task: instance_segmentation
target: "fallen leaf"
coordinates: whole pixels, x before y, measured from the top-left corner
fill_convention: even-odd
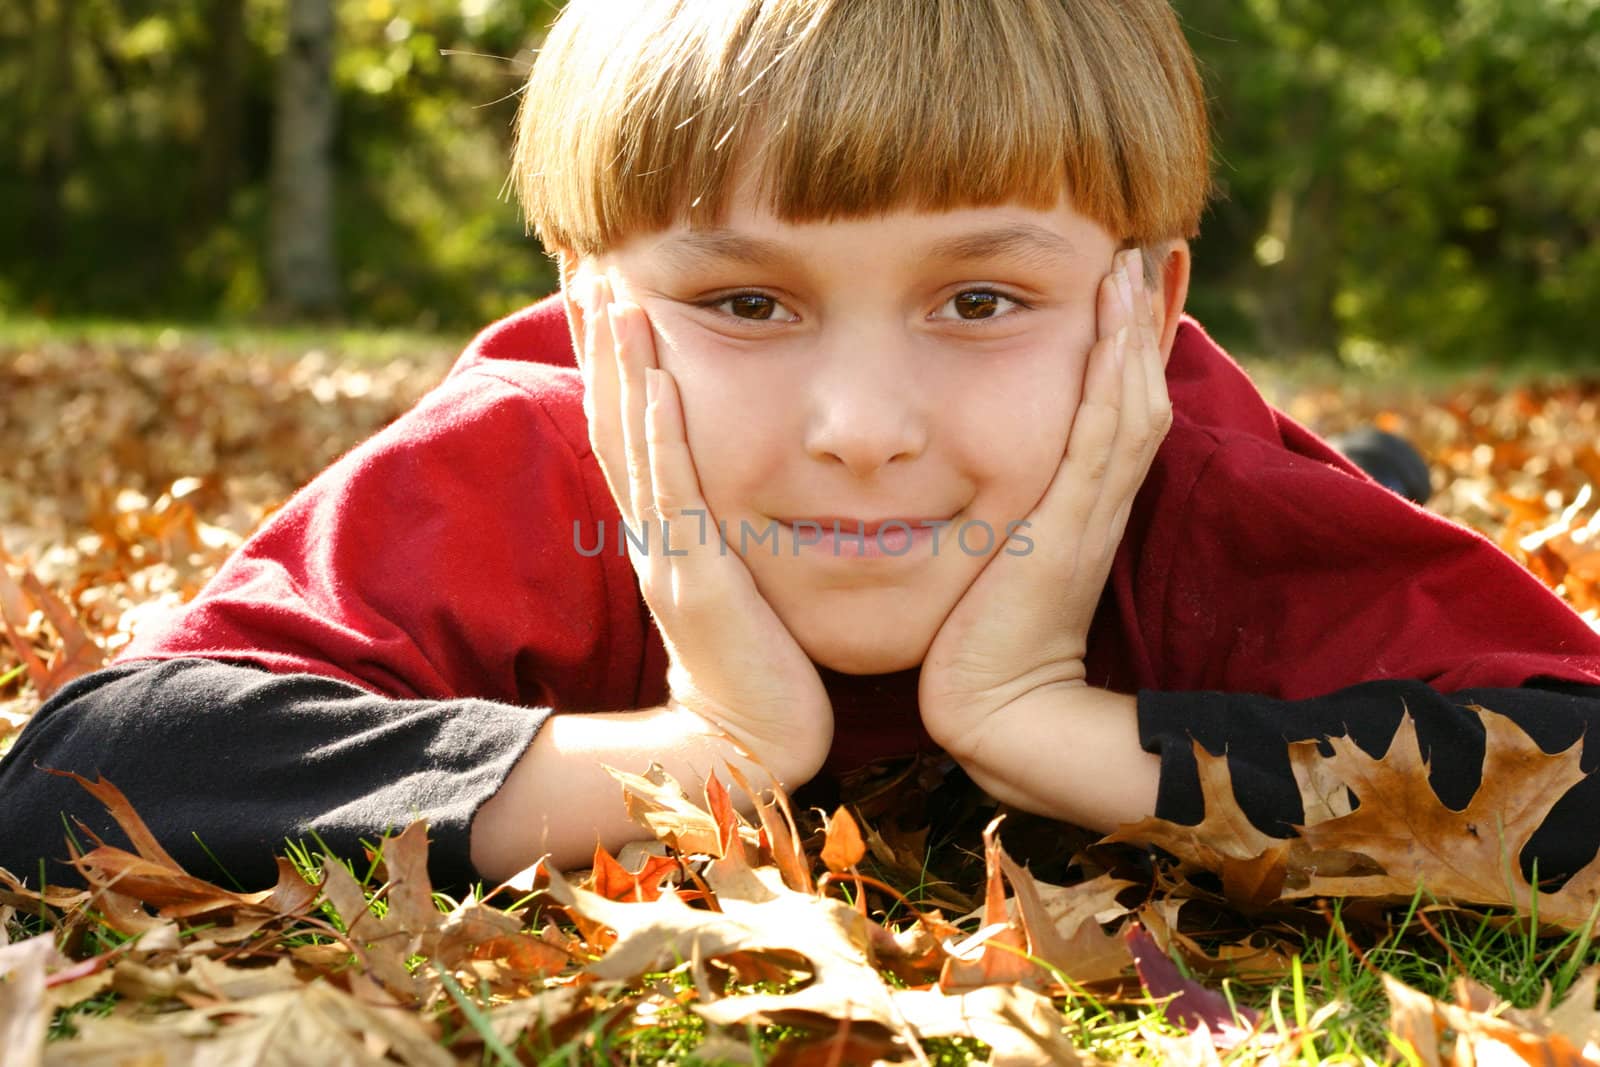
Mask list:
[[[1579,765],[1581,743],[1549,755],[1508,719],[1485,708],[1475,707],[1487,730],[1482,782],[1464,810],[1447,809],[1429,785],[1412,718],[1405,715],[1384,757],[1373,759],[1347,738],[1332,738],[1333,756],[1328,758],[1328,772],[1356,795],[1360,805],[1352,811],[1302,828],[1309,877],[1304,888],[1290,891],[1287,896],[1344,895],[1407,901],[1419,886],[1440,901],[1512,908],[1525,915],[1535,906],[1541,922],[1574,930],[1587,923],[1600,900],[1600,857],[1583,868],[1557,893],[1537,893],[1522,875],[1518,857],[1551,808],[1584,774]],[[1316,857],[1320,853],[1358,854],[1370,858],[1382,873],[1345,876],[1318,871]]]
[[[1160,1000],[1169,999],[1165,1011],[1167,1020],[1192,1031],[1204,1025],[1212,1035],[1213,1043],[1219,1048],[1231,1048],[1241,1043],[1259,1021],[1259,1014],[1246,1007],[1235,1008],[1219,993],[1183,976],[1171,959],[1164,954],[1146,931],[1136,923],[1128,926],[1123,935],[1129,947],[1141,982],[1150,997]]]
[[[122,1067],[127,1064],[250,1064],[265,1067],[361,1067],[400,1063],[412,1067],[453,1067],[456,1061],[437,1042],[437,1036],[410,1012],[371,1006],[319,980],[295,988],[140,1021],[114,1017],[85,1017],[78,1020],[79,1037],[51,1044],[46,1063],[51,1067]]]
[[[771,1019],[797,1015],[875,1023],[897,1033],[903,1028],[887,987],[868,957],[867,920],[841,901],[789,891],[773,868],[757,870],[769,896],[752,902],[719,893],[720,912],[692,908],[671,891],[649,903],[619,903],[578,888],[552,873],[550,895],[564,906],[616,931],[617,942],[601,959],[589,965],[588,972],[601,979],[630,979],[644,973],[740,952],[784,951],[805,958],[813,980],[792,993],[735,995],[693,1006],[695,1011],[718,1025],[735,1025],[759,1016]]]
[[[4,1050],[7,1067],[37,1067],[41,1063],[53,1005],[47,996],[46,982],[49,969],[65,963],[48,933],[0,947],[0,1050]]]
[[[998,1067],[1043,1067],[1080,1064],[1083,1060],[1064,1032],[1064,1018],[1048,997],[1020,986],[989,986],[954,995],[934,990],[902,990],[894,992],[894,1004],[920,1038],[971,1036],[989,1045],[993,1053],[989,1063]]]
[[[1286,840],[1265,834],[1253,825],[1236,802],[1226,757],[1214,757],[1197,742],[1192,742],[1204,806],[1204,818],[1196,825],[1183,825],[1152,817],[1125,825],[1104,839],[1106,843],[1135,842],[1163,849],[1184,862],[1221,875],[1224,898],[1237,906],[1256,909],[1276,900],[1285,885],[1290,844]]]
[[[866,847],[859,828],[847,808],[841,805],[827,822],[825,843],[821,851],[821,858],[830,871],[841,872],[851,869],[861,862],[866,853]]]
[[[638,872],[630,872],[598,843],[594,855],[590,889],[610,900],[650,901],[658,898],[666,881],[677,874],[679,869],[676,861],[666,856],[648,856],[644,865]]]

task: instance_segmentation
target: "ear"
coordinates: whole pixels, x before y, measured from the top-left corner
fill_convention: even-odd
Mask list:
[[[1162,252],[1158,274],[1159,301],[1156,308],[1162,317],[1160,343],[1164,364],[1169,361],[1188,293],[1192,263],[1188,241],[1180,239],[1172,242]]]

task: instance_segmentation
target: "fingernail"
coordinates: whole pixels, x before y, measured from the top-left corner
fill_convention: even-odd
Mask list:
[[[1133,296],[1132,281],[1128,271],[1126,257],[1120,261],[1117,273],[1117,280],[1118,288],[1126,310],[1132,313],[1133,307]]]

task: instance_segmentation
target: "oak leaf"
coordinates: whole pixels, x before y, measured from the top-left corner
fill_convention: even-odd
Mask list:
[[[1286,883],[1291,842],[1265,833],[1252,824],[1235,799],[1226,757],[1213,756],[1196,741],[1192,743],[1204,805],[1204,819],[1198,824],[1184,825],[1151,816],[1123,826],[1103,840],[1107,843],[1134,842],[1156,846],[1187,863],[1221,875],[1223,894],[1231,903],[1245,908],[1265,906],[1278,899]]]
[[[1486,731],[1482,781],[1465,808],[1455,811],[1441,802],[1428,781],[1428,765],[1421,755],[1413,719],[1405,714],[1385,756],[1374,759],[1348,738],[1331,738],[1333,755],[1325,760],[1327,773],[1350,790],[1359,804],[1351,811],[1301,828],[1307,884],[1286,894],[1290,899],[1325,894],[1408,901],[1419,887],[1442,902],[1514,909],[1523,915],[1536,911],[1540,922],[1575,929],[1589,921],[1600,899],[1600,859],[1590,862],[1557,893],[1539,893],[1522,874],[1518,856],[1553,807],[1585,774],[1579,765],[1581,741],[1558,753],[1546,753],[1508,718],[1476,706]],[[1317,862],[1320,856],[1363,856],[1377,866],[1378,873],[1340,873],[1337,865]],[[1327,794],[1324,788],[1305,800],[1308,808]]]

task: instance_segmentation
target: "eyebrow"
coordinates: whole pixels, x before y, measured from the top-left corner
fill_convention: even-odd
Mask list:
[[[1079,254],[1074,245],[1060,234],[1035,224],[1018,222],[939,239],[922,249],[921,258],[948,261],[970,261],[1011,257],[1041,268],[1058,267],[1062,259],[1077,258]],[[730,229],[687,230],[666,240],[659,249],[680,269],[720,262],[733,262],[756,266],[771,266],[797,258],[786,243],[740,234]]]

